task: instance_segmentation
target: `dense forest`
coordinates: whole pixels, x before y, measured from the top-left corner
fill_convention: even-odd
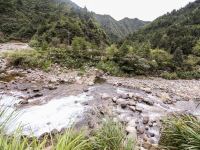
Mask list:
[[[72,39],[77,36],[78,37],[85,37],[89,41],[97,45],[100,45],[108,43],[107,37],[105,33],[94,20],[91,14],[85,9],[80,8],[71,2],[67,0],[63,1],[57,0],[18,0],[0,0],[0,21],[1,41],[12,40],[16,40],[29,41],[30,39],[38,41],[40,43],[58,43],[71,44]]]

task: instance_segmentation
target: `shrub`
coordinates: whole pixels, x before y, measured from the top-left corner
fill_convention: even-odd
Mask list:
[[[47,55],[45,53],[41,53],[37,51],[33,50],[22,50],[24,51],[19,50],[21,51],[16,51],[5,53],[4,56],[5,57],[8,59],[9,65],[14,66],[16,66],[26,68],[40,68],[46,70],[51,66],[51,60],[47,59]]]
[[[75,37],[72,42],[72,46],[73,50],[78,51],[83,51],[88,49],[89,47],[90,49],[91,44],[84,39],[86,38],[80,37]]]
[[[178,78],[185,79],[200,79],[200,72],[198,71],[187,71],[183,72],[177,72],[177,74]]]
[[[175,72],[171,73],[167,72],[165,72],[160,75],[160,76],[165,79],[173,80],[178,78],[177,74]]]
[[[197,56],[200,56],[200,40],[198,40],[196,44],[193,48],[192,53]]]
[[[30,40],[29,45],[31,47],[37,47],[35,48],[40,47],[40,42],[37,40],[32,39],[34,40]]]
[[[97,64],[97,68],[103,70],[103,71],[113,75],[119,75],[117,76],[121,75],[121,72],[119,67],[115,62],[111,61],[108,61],[104,62],[102,61]]]
[[[159,144],[164,148],[162,149],[173,150],[199,150],[200,148],[200,121],[196,118],[192,116],[186,115],[179,115],[171,117],[164,121],[163,126],[163,128],[161,132],[161,138]]]
[[[155,60],[157,62],[158,66],[162,68],[162,67],[166,67],[167,66],[171,63],[172,57],[169,53],[164,50],[160,49],[153,49],[155,50],[151,50],[150,56],[152,60]]]

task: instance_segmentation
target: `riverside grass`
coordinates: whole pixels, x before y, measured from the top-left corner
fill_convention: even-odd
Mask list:
[[[172,150],[200,150],[200,122],[196,117],[188,115],[175,115],[165,120],[163,124],[163,128],[161,134],[161,139],[159,144],[160,144],[163,149]]]
[[[11,115],[13,119],[13,117],[14,113],[11,113],[8,118],[5,119],[5,121],[1,121],[0,124],[0,150],[46,150],[47,147],[51,149],[47,149],[49,150],[135,150],[135,141],[130,139],[126,139],[126,135],[122,125],[119,123],[114,122],[110,120],[108,120],[104,121],[102,126],[98,130],[94,131],[94,134],[89,136],[87,132],[83,130],[78,131],[72,128],[65,130],[67,131],[63,134],[58,134],[54,136],[50,135],[50,140],[48,136],[46,136],[41,139],[39,139],[35,137],[31,137],[23,136],[21,133],[21,128],[11,135],[6,135],[5,132],[6,128],[5,127],[10,121]],[[4,117],[6,110],[4,109],[0,109],[0,119]]]

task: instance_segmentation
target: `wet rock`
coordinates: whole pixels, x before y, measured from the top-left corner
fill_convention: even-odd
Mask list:
[[[86,106],[90,104],[87,102],[84,102],[81,104]]]
[[[155,137],[155,134],[151,132],[148,132],[148,137]]]
[[[32,98],[36,98],[44,96],[43,95],[43,93],[37,93],[33,94],[29,97]]]
[[[53,85],[49,85],[47,88],[50,90],[55,90],[59,87]]]
[[[130,106],[136,106],[136,102],[134,101],[129,101],[128,104]]]
[[[144,134],[145,130],[145,128],[140,126],[137,126],[137,133],[140,134]]]
[[[60,132],[56,129],[53,129],[51,132],[52,135],[55,135],[59,133]]]
[[[22,100],[17,104],[21,105],[25,105],[29,103],[28,100]]]
[[[111,96],[109,94],[105,93],[103,93],[101,97],[101,99],[106,100],[112,99],[111,98]]]
[[[0,80],[2,80],[8,76],[4,73],[0,73]]]
[[[149,118],[150,117],[146,116],[144,117],[143,118],[143,124],[148,124],[149,120]]]
[[[129,106],[129,109],[134,112],[136,111],[136,107],[134,106]]]
[[[148,105],[153,106],[154,105],[154,101],[150,99],[143,99],[142,102],[146,103]]]
[[[90,90],[88,88],[84,88],[83,91],[84,92],[88,92]]]
[[[40,91],[40,88],[34,87],[32,91],[35,93]]]
[[[143,110],[144,109],[138,106],[136,106],[135,109],[137,112],[142,113]]]
[[[121,103],[121,108],[124,109],[127,107],[127,103]]]
[[[113,97],[112,100],[115,104],[117,101],[117,97]]]
[[[122,94],[118,97],[124,99],[128,99],[130,97],[126,94]]]
[[[128,97],[131,99],[135,97],[133,96],[136,94],[132,93],[128,93]]]
[[[119,105],[123,104],[128,105],[128,102],[124,99],[121,98],[117,99],[116,103]]]

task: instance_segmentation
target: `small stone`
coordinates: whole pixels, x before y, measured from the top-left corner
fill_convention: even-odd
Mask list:
[[[135,106],[129,106],[129,109],[133,111],[134,113],[136,110]]]
[[[86,105],[85,106],[90,104],[87,102],[83,102],[82,105]]]
[[[136,102],[135,101],[131,101],[127,103],[129,104],[127,105],[132,106],[136,106]]]
[[[33,94],[31,97],[31,98],[35,98],[42,97],[44,95],[41,93],[35,93],[37,94]]]
[[[90,90],[88,88],[84,88],[83,91],[84,92],[88,92]]]
[[[137,127],[137,130],[138,134],[144,134],[145,130],[145,128],[143,127]]]
[[[108,93],[103,93],[101,97],[101,99],[105,100],[109,100],[111,98],[110,95],[106,94]]]
[[[147,142],[145,142],[141,145],[146,149],[149,150],[151,148],[151,144]]]
[[[149,118],[150,117],[146,116],[144,117],[143,118],[143,124],[148,124],[149,120]]]
[[[35,92],[35,93],[40,91],[40,89],[39,88],[35,88],[34,87],[33,92]]]
[[[92,129],[96,126],[95,125],[94,121],[89,121],[88,123],[88,127],[91,129]]]
[[[134,109],[138,112],[142,113],[142,108],[141,108],[137,106],[136,105],[136,109]]]
[[[19,102],[20,105],[24,105],[29,103],[28,100],[22,100]]]
[[[153,106],[154,105],[154,101],[150,99],[143,99],[142,102],[146,103],[148,105]]]
[[[123,94],[119,96],[119,98],[126,99],[130,98],[129,97],[127,94]]]
[[[112,100],[115,104],[117,101],[117,97],[113,97]]]
[[[55,86],[51,85],[47,87],[49,88],[47,89],[52,90],[56,90],[58,88]]]
[[[122,109],[124,109],[128,106],[127,105],[126,103],[122,103],[121,106]]]

